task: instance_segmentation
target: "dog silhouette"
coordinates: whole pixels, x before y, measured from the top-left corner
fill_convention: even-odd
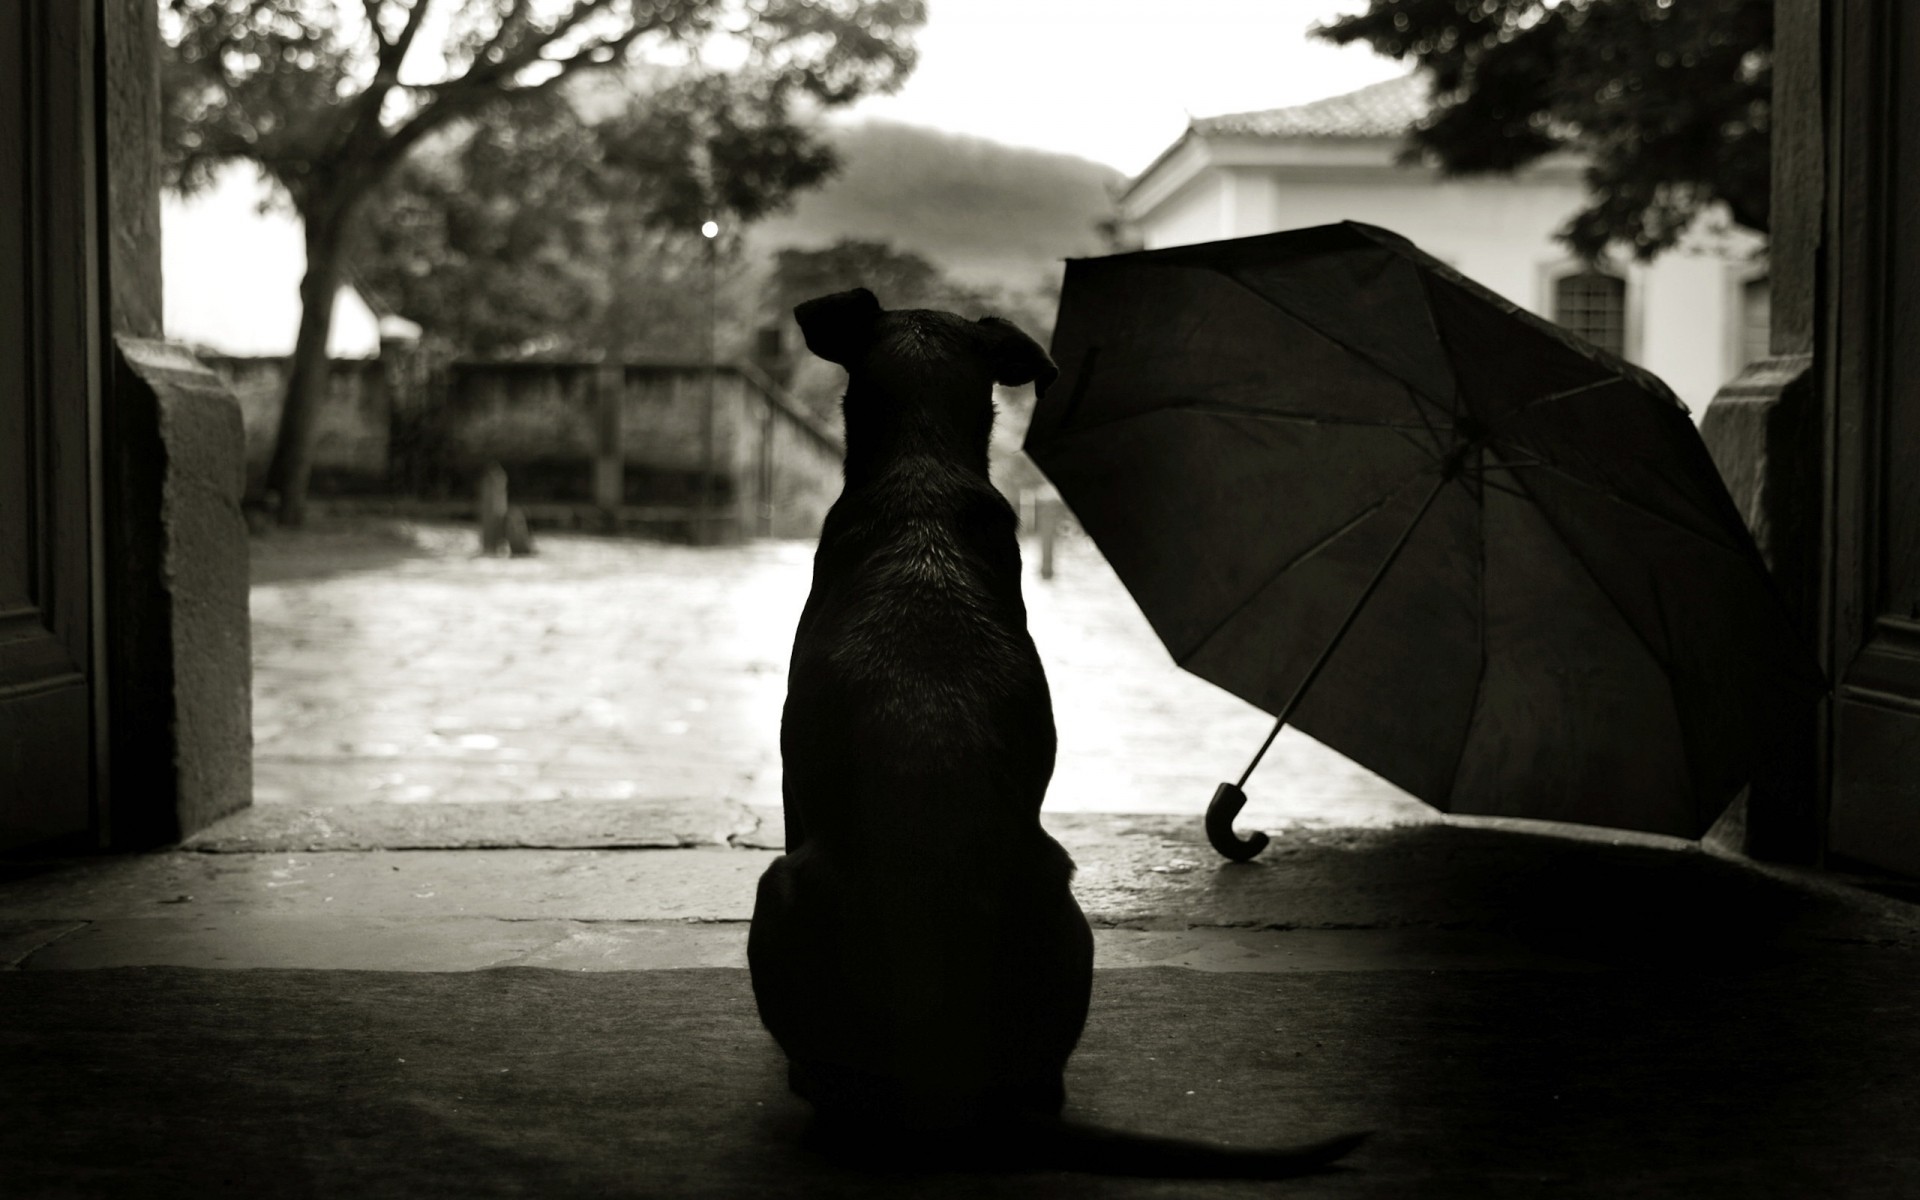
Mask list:
[[[870,291],[861,288],[799,304],[794,313],[810,351],[847,369],[845,487],[823,522],[810,592],[795,638],[781,732],[787,848],[760,879],[747,950],[760,1018],[788,1057],[791,1088],[814,1105],[816,1143],[854,1161],[1079,1169],[1117,1174],[1274,1177],[1318,1168],[1358,1144],[1355,1136],[1286,1150],[1244,1151],[1092,1128],[1061,1120],[1064,1070],[1087,1020],[1094,939],[1070,889],[1074,863],[1038,821],[1057,746],[1047,680],[1027,627],[1015,513],[988,478],[994,385],[1047,387],[1058,373],[1044,349],[1008,321],[924,310],[885,311]]]

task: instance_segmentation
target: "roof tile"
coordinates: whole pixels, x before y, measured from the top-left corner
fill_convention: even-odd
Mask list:
[[[1417,72],[1348,93],[1297,106],[1195,119],[1190,125],[1194,133],[1210,136],[1250,136],[1268,138],[1392,138],[1401,136],[1431,110],[1426,78]]]

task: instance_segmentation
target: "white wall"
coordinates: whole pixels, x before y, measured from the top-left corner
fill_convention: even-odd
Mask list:
[[[1585,200],[1579,179],[1565,172],[1516,178],[1444,179],[1418,168],[1212,167],[1208,168],[1167,202],[1135,218],[1146,247],[1153,248],[1353,220],[1392,229],[1468,276],[1531,311],[1550,316],[1552,278],[1575,267],[1554,235]],[[1650,265],[1620,264],[1628,282],[1628,356],[1662,377],[1698,416],[1733,370],[1731,324],[1739,321],[1735,280],[1748,270],[1757,237],[1736,235],[1668,252]]]
[[[1658,258],[1646,271],[1641,318],[1642,353],[1638,361],[1660,376],[1689,405],[1697,419],[1720,386],[1739,368],[1732,360],[1737,346],[1736,334],[1741,318],[1735,281],[1741,265],[1718,256],[1696,255],[1675,251]]]
[[[1541,265],[1565,257],[1552,237],[1579,199],[1578,185],[1510,183],[1490,186],[1488,181],[1442,181],[1423,172],[1382,172],[1376,181],[1317,183],[1284,178],[1275,181],[1268,228],[1274,230],[1353,219],[1393,230],[1473,279],[1531,311],[1541,312],[1548,302],[1537,279]]]
[[[1233,237],[1224,221],[1224,175],[1218,172],[1205,172],[1155,209],[1150,222],[1141,222],[1140,229],[1146,249]]]

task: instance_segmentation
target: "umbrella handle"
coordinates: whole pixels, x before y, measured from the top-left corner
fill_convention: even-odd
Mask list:
[[[1246,862],[1258,855],[1269,843],[1268,835],[1257,830],[1243,840],[1233,830],[1233,820],[1247,803],[1247,796],[1238,785],[1223,782],[1218,787],[1208,807],[1205,819],[1205,828],[1210,843],[1217,852],[1234,862]]]
[[[1451,468],[1444,470],[1323,649],[1315,659],[1279,713],[1273,727],[1236,784],[1221,783],[1211,801],[1204,821],[1210,844],[1225,857],[1236,862],[1250,861],[1270,843],[1266,834],[1258,831],[1243,841],[1232,830],[1232,820],[1247,803],[1243,787],[1254,770],[1380,584],[1434,501],[1454,477]]]

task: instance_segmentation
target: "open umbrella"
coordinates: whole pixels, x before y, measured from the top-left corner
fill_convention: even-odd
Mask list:
[[[1683,406],[1656,377],[1501,299],[1384,229],[1349,224],[1069,262],[1051,351],[1063,372],[1035,412],[1025,444],[1182,666],[1289,723],[1443,811],[1524,816],[1698,837],[1752,775],[1783,704],[1819,685],[1818,670],[1792,630],[1763,563]],[[1267,841],[1233,834],[1247,775],[1219,789],[1207,817],[1212,843],[1230,858],[1251,858]]]

